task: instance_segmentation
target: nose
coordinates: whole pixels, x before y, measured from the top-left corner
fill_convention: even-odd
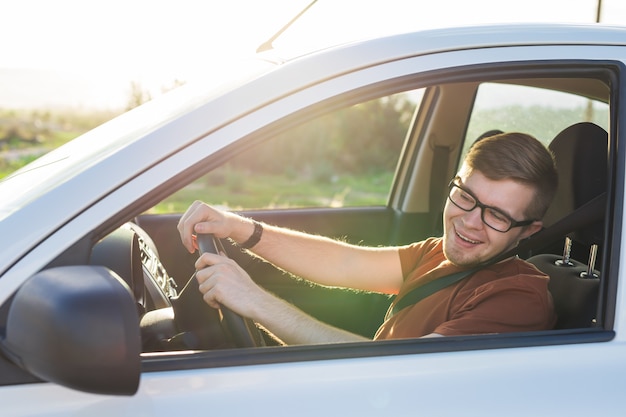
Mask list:
[[[476,229],[481,229],[484,224],[482,220],[482,209],[477,206],[472,210],[464,214],[463,219],[464,224],[469,227]]]

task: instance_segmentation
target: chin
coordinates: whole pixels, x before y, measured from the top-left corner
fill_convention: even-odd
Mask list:
[[[449,262],[457,266],[461,267],[478,265],[488,259],[490,259],[483,254],[479,253],[467,253],[470,252],[474,252],[474,251],[456,247],[454,248],[448,248],[446,244],[444,243],[443,251],[446,258]]]

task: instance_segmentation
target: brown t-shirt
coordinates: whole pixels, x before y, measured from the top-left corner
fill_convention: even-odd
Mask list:
[[[531,264],[516,258],[488,266],[452,285],[442,289],[411,306],[406,307],[384,322],[377,332],[375,340],[420,337],[434,332],[445,336],[477,334],[545,330],[553,328],[556,318],[552,298],[547,287],[549,278]],[[399,292],[396,301],[413,289],[439,278],[463,270],[447,261],[443,253],[441,238],[431,238],[424,241],[402,247],[399,252],[404,277],[404,283]]]

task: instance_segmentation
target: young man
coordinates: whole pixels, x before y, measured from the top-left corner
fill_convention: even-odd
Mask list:
[[[275,265],[295,275],[323,285],[343,287],[398,295],[398,301],[410,290],[447,275],[485,265],[457,283],[445,288],[402,310],[385,321],[376,334],[375,339],[458,335],[551,329],[556,319],[551,298],[547,288],[548,277],[526,262],[513,258],[489,265],[490,260],[516,246],[518,242],[541,229],[541,220],[555,192],[557,180],[552,154],[539,142],[526,134],[508,133],[482,139],[472,147],[458,173],[449,186],[449,196],[444,211],[444,235],[406,246],[379,248],[363,247],[259,223],[232,213],[219,211],[201,202],[194,202],[181,219],[178,228],[184,246],[191,252],[195,251],[193,233],[212,233],[221,238],[228,237]],[[205,301],[213,307],[223,304],[232,310],[259,323],[287,344],[326,343],[366,339],[318,321],[259,287],[234,261],[220,255],[204,254],[196,261],[197,276]]]

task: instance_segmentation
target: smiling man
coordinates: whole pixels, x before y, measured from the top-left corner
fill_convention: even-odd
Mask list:
[[[260,223],[228,212],[219,211],[201,202],[195,202],[182,217],[178,226],[183,244],[192,253],[195,249],[193,233],[212,233],[221,238],[229,238],[280,268],[316,283],[398,295],[394,303],[400,301],[414,289],[448,276],[466,271],[461,279],[388,316],[376,334],[375,339],[441,336],[543,330],[552,328],[556,319],[551,297],[547,288],[548,277],[526,262],[514,257],[495,263],[490,261],[517,245],[519,241],[542,229],[541,220],[556,190],[557,176],[552,154],[533,137],[520,133],[508,133],[482,139],[472,147],[456,177],[450,182],[448,199],[444,211],[444,236],[400,247],[375,248],[358,246]],[[234,311],[259,323],[287,344],[316,343],[363,340],[363,338],[320,322],[257,286],[235,262],[221,255],[203,254],[196,263],[198,281],[206,302],[213,307],[223,304]]]

